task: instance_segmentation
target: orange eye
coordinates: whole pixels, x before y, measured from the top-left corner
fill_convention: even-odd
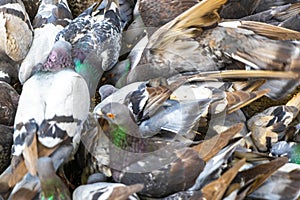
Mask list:
[[[111,113],[108,113],[107,116],[108,117],[112,119],[116,118],[115,117],[115,115]]]

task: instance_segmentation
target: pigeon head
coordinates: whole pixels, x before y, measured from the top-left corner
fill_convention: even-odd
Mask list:
[[[64,68],[74,68],[74,66],[72,60],[71,51],[72,47],[70,43],[63,40],[56,41],[50,53],[47,58],[47,60],[44,64],[43,67],[43,71],[57,71]]]
[[[125,133],[126,135],[130,135],[136,137],[140,137],[140,135],[138,131],[138,126],[135,122],[133,117],[128,107],[123,104],[112,102],[107,104],[99,110],[95,111],[99,118],[102,118],[108,121],[108,123],[115,127],[119,135]]]
[[[114,124],[121,125],[127,124],[128,122],[133,120],[133,117],[130,112],[127,106],[124,105],[119,103],[113,102],[107,104],[100,110],[101,114],[100,115],[107,120]]]

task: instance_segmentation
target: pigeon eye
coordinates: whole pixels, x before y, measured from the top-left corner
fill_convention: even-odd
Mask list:
[[[116,118],[115,117],[115,115],[111,113],[108,113],[107,116],[108,117],[112,119]]]

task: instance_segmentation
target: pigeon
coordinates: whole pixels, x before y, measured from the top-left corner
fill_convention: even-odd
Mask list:
[[[136,4],[137,1],[135,0],[119,0],[120,10],[120,14],[122,25],[123,30],[126,29],[133,20],[134,16],[134,8]]]
[[[41,187],[42,191],[40,195],[41,200],[42,199],[52,199],[65,200],[69,200],[71,199],[69,190],[64,183],[56,174],[52,159],[48,157],[42,157],[38,159],[37,164],[38,177],[39,177],[41,183]]]
[[[284,105],[274,106],[268,108],[262,112],[255,115],[250,118],[247,122],[248,129],[252,132],[252,138],[255,144],[260,151],[267,151],[272,145],[285,136],[288,125],[295,119],[299,112],[300,106],[299,102],[300,98],[300,93],[296,95]]]
[[[173,77],[167,80],[163,78],[152,79],[144,82],[136,82],[123,87],[113,93],[116,89],[112,86],[105,85],[99,89],[102,96],[105,93],[112,94],[104,99],[95,107],[94,112],[100,111],[102,107],[113,102],[121,103],[127,106],[135,122],[139,127],[139,133],[143,137],[150,137],[156,134],[162,130],[169,131],[192,138],[191,131],[200,117],[206,117],[207,113],[215,115],[222,113],[232,113],[266,94],[269,90],[251,91],[242,91],[244,90],[233,91],[230,88],[231,83],[214,81],[212,77],[214,73],[217,79],[217,72],[211,72],[211,74],[200,73],[195,75],[178,77]],[[236,74],[242,75],[239,69],[235,75],[228,75],[234,71],[226,72],[229,77],[240,77]],[[199,83],[197,83],[197,77],[201,79]],[[202,83],[201,80],[208,80]],[[222,71],[219,75],[222,77]]]
[[[100,182],[96,183],[78,186],[73,193],[73,200],[78,200],[85,199],[89,200],[96,199],[104,199],[129,200],[137,200],[139,199],[137,195],[135,193],[140,191],[143,187],[143,184],[126,185],[118,183]]]
[[[42,0],[37,13],[33,21],[34,31],[34,36],[33,41],[28,53],[25,58],[22,62],[19,71],[19,80],[22,84],[35,73],[36,68],[41,65],[45,62],[54,44],[56,35],[71,21],[72,17],[71,11],[69,10],[67,2],[63,0],[58,1],[54,1]]]
[[[298,75],[292,72],[282,72],[270,71],[258,70],[254,71],[242,70],[229,70],[225,71],[220,71],[200,72],[195,74],[189,75],[190,74],[176,75],[171,77],[167,79],[167,83],[169,84],[175,81],[183,82],[181,84],[192,82],[200,82],[205,81],[207,82],[212,81],[210,82],[216,81],[216,82],[228,79],[242,79],[246,78],[246,79],[250,78],[265,79],[293,79],[291,80],[297,79]],[[140,81],[134,82],[127,85],[122,86],[118,89],[113,86],[103,86],[103,88],[100,87],[100,94],[108,93],[108,94],[115,90],[111,95],[107,96],[95,107],[94,110],[100,109],[104,105],[110,102],[124,103],[126,96],[130,93],[138,89],[141,84],[145,85],[148,80],[144,81],[145,82]],[[105,91],[105,88],[111,88],[111,91]],[[162,76],[157,79],[163,78]],[[186,80],[179,80],[184,79]],[[177,88],[178,89],[181,87]],[[179,95],[181,94],[176,94]]]
[[[150,36],[149,41],[144,50],[142,56],[137,65],[132,65],[127,77],[127,83],[146,80],[160,76],[168,78],[173,75],[186,72],[209,71],[219,70],[227,68],[234,69],[239,69],[241,62],[252,67],[250,68],[257,69],[283,71],[293,71],[297,72],[299,64],[297,60],[299,52],[299,46],[295,43],[291,41],[279,41],[284,40],[298,39],[300,36],[299,32],[290,30],[275,26],[255,22],[232,21],[219,23],[217,27],[212,25],[217,25],[220,18],[216,11],[227,1],[214,1],[206,0],[200,2],[157,30]],[[287,57],[278,59],[276,54],[285,55]]]
[[[19,62],[23,60],[28,52],[32,42],[33,38],[33,29],[29,17],[21,0],[12,0],[8,1],[2,1],[0,5],[0,19],[1,51],[6,53],[6,55],[16,62]]]
[[[72,56],[76,72],[80,74],[86,81],[90,92],[90,96],[94,97],[98,83],[104,71],[111,69],[116,63],[118,59],[121,46],[121,35],[122,29],[121,25],[118,1],[108,1],[103,11],[100,2],[94,4],[76,18],[67,26],[61,31],[60,31],[56,37],[56,41],[63,39],[71,43],[72,45]]]
[[[206,162],[225,146],[227,145],[229,140],[240,130],[241,126],[234,126],[227,131],[222,133],[221,135],[205,141],[193,147],[179,147],[167,145],[155,151],[146,153],[133,154],[119,150],[115,151],[112,147],[110,156],[121,156],[124,158],[110,158],[113,159],[118,159],[119,163],[124,166],[123,169],[114,165],[112,167],[112,171],[114,180],[125,184],[129,184],[143,183],[145,186],[143,190],[138,193],[144,196],[160,198],[177,192],[186,190],[194,184],[198,176],[204,170]],[[213,149],[210,153],[206,145],[211,145],[214,144]],[[219,138],[224,136],[224,140],[216,142]]]
[[[1,148],[0,155],[0,174],[9,166],[11,159],[11,147],[13,143],[13,131],[12,127],[7,126],[0,124],[0,150]]]
[[[44,150],[43,155],[47,156],[47,152],[51,153],[61,144],[65,142],[72,144],[74,148],[73,154],[75,153],[79,143],[81,130],[84,122],[88,118],[89,104],[89,97],[88,88],[83,78],[74,71],[74,67],[71,56],[71,44],[62,40],[55,43],[53,48],[49,55],[47,60],[33,76],[25,82],[19,102],[14,124],[14,143],[12,149],[12,154],[16,157],[23,155],[26,166],[32,175],[36,174],[35,168],[38,155]],[[46,147],[48,151],[42,149]]]
[[[20,96],[12,86],[5,82],[1,81],[0,82],[0,124],[8,125],[9,126],[13,125],[15,117],[19,99],[19,95]]]

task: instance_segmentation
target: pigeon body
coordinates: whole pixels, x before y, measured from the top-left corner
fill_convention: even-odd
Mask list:
[[[86,81],[92,98],[95,94],[98,83],[104,71],[111,69],[117,61],[121,45],[121,25],[118,1],[108,1],[104,11],[99,4],[94,4],[76,18],[57,35],[56,40],[64,39],[72,44],[72,55],[75,65],[75,69]]]
[[[82,1],[80,0],[69,0],[68,2],[70,6],[71,11],[75,18],[76,17],[80,15],[80,14],[93,4],[96,2],[93,0]]]
[[[139,0],[138,9],[144,23],[146,27],[160,27],[172,20],[182,13],[190,8],[200,2],[199,0],[163,0],[159,2],[152,0]],[[238,19],[254,15],[261,17],[255,19],[267,19],[267,17],[271,18],[271,15],[276,15],[276,11],[274,14],[274,10],[282,9],[290,6],[291,3],[295,3],[298,1],[292,0],[281,0],[271,1],[251,0],[253,1],[246,0],[242,0],[238,1],[234,0],[228,0],[226,4],[220,8],[220,16],[225,19]],[[283,15],[286,13],[282,13]]]
[[[300,162],[300,147],[298,143],[292,142],[280,141],[272,145],[272,147],[270,151],[273,154],[271,155],[280,156],[286,156],[289,158],[289,162],[299,164]]]
[[[35,74],[25,82],[19,102],[14,125],[14,136],[13,155],[17,156],[28,153],[28,148],[34,148],[29,153],[29,158],[34,160],[34,153],[36,157],[40,148],[34,150],[35,143],[39,143],[51,150],[64,141],[70,140],[75,152],[79,143],[82,125],[87,118],[89,109],[89,95],[87,86],[83,78],[74,71],[71,55],[71,46],[68,42],[58,41],[55,44],[47,60]],[[33,167],[36,164],[32,163]],[[30,172],[33,173],[34,169]]]
[[[16,1],[12,0],[10,1],[3,1],[0,5],[0,30],[1,36],[0,41],[1,47],[1,51],[6,53],[11,59],[17,62],[22,61],[25,57],[28,52],[33,39],[33,29],[29,17],[21,0]]]
[[[299,98],[300,94],[296,94],[286,105],[282,105],[270,107],[260,113],[258,113],[249,119],[247,123],[249,129],[252,133],[252,137],[254,142],[260,151],[265,151],[268,149],[267,147],[281,139],[286,135],[287,127],[295,118],[298,115],[300,106],[299,102]],[[270,142],[267,142],[268,138],[270,139]]]

